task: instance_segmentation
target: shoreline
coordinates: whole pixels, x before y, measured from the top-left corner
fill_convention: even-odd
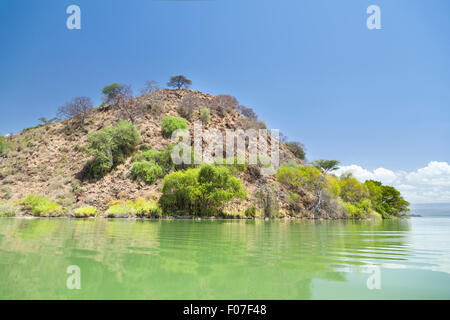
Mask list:
[[[363,219],[341,218],[320,218],[298,217],[292,217],[288,216],[284,217],[274,217],[270,218],[266,217],[254,217],[232,216],[213,216],[209,217],[189,216],[161,216],[139,217],[125,217],[103,216],[92,216],[86,217],[74,216],[43,216],[23,215],[18,216],[0,217],[1,218],[30,219],[100,219],[113,220],[117,219],[122,220],[256,220],[264,221],[279,220],[292,220],[299,221],[297,220],[316,221],[376,221],[400,219],[408,219],[414,216],[395,217],[388,219],[378,219],[374,217],[371,217]]]

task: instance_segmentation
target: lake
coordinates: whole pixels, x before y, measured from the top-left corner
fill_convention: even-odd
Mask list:
[[[262,221],[214,220],[167,220],[47,219],[0,218],[0,299],[450,299],[450,217],[418,217],[409,219],[372,222],[366,221]],[[78,268],[80,276],[68,284],[68,278],[77,274],[71,266]],[[81,289],[68,289],[75,283],[80,283]]]

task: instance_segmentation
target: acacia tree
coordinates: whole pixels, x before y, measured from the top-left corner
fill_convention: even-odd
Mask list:
[[[324,191],[326,173],[334,171],[338,169],[339,161],[337,160],[327,160],[321,159],[312,162],[312,165],[317,168],[322,170],[321,176],[317,179],[318,185],[316,195],[316,199],[317,199],[316,203],[314,207],[314,213],[315,217],[317,217],[322,205],[324,193],[326,193],[325,189]]]
[[[337,160],[329,160],[319,159],[321,160],[316,160],[312,162],[312,165],[317,168],[321,169],[326,173],[334,171],[338,169],[339,169],[339,161]]]
[[[157,82],[152,80],[147,80],[145,83],[145,87],[140,91],[142,95],[148,94],[156,91],[160,89]]]
[[[184,88],[188,88],[192,85],[192,81],[186,78],[186,77],[182,75],[178,75],[176,76],[172,76],[167,84],[168,87],[170,87],[178,89]]]
[[[52,124],[58,120],[57,116],[47,120],[47,118],[43,117],[42,117],[37,120],[41,121],[43,126],[51,125]]]
[[[104,95],[104,104],[113,104],[122,111],[123,114],[133,123],[135,122],[136,110],[133,110],[131,102],[133,98],[133,93],[130,85],[121,85],[114,83],[110,85],[103,88],[102,92]]]
[[[72,118],[78,122],[82,127],[86,119],[90,113],[93,109],[91,98],[82,96],[80,97],[76,97],[71,100],[73,101],[68,102],[62,106],[58,110],[58,116],[64,118]],[[41,119],[42,122],[45,119]]]

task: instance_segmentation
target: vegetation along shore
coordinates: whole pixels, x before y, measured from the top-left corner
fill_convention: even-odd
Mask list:
[[[211,95],[188,89],[192,82],[183,76],[171,77],[167,89],[160,89],[154,81],[148,81],[136,98],[128,85],[111,84],[102,90],[104,101],[100,106],[94,107],[89,97],[76,97],[58,109],[58,118],[49,119],[41,118],[41,124],[0,138],[0,216],[145,218],[180,217],[267,218],[348,219],[391,218],[408,216],[409,204],[396,189],[372,180],[361,182],[348,173],[338,177],[332,173],[340,166],[337,160],[307,161],[303,145],[282,135],[277,142],[269,136],[269,145],[279,144],[279,166],[273,168],[272,174],[264,174],[262,170],[272,165],[262,159],[268,155],[261,152],[255,165],[235,154],[231,158],[223,153],[221,162],[197,164],[176,163],[171,156],[175,143],[170,136],[178,129],[185,129],[192,135],[194,122],[200,121],[205,129],[230,130],[266,129],[266,125],[251,108],[240,105],[237,99],[229,95]]]

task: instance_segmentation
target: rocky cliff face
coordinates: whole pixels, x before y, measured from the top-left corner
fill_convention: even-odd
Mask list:
[[[106,126],[115,124],[118,120],[128,118],[114,105],[95,109],[85,122],[83,128],[75,127],[73,119],[64,120],[53,124],[26,130],[8,137],[9,148],[0,157],[0,198],[12,201],[23,198],[30,194],[43,195],[68,205],[87,204],[103,208],[114,199],[135,199],[140,198],[159,199],[162,179],[151,185],[135,181],[131,174],[131,156],[127,161],[96,182],[82,181],[80,174],[89,157],[85,151],[88,135]],[[140,147],[146,146],[160,151],[173,141],[163,136],[161,130],[161,118],[166,115],[179,116],[177,109],[184,96],[189,95],[200,101],[199,106],[208,105],[214,96],[191,90],[161,90],[133,99],[130,103],[135,125],[141,135]],[[238,175],[243,181],[248,194],[247,199],[231,203],[227,209],[231,212],[239,212],[254,202],[253,193],[266,184],[272,184],[278,189],[277,196],[280,207],[287,210],[284,188],[277,183],[274,176],[260,174],[254,170],[249,170]],[[212,111],[210,121],[202,128],[207,129],[214,128],[220,130],[241,128],[246,118],[236,110],[232,110],[224,116]],[[280,142],[280,163],[290,161],[301,162]],[[194,121],[199,120],[199,111],[195,109],[189,123],[189,129],[192,135]],[[311,194],[304,193],[305,203],[311,200]]]

